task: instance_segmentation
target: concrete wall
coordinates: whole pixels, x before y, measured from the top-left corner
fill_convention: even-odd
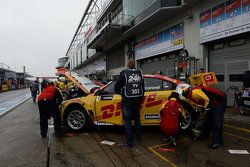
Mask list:
[[[142,34],[136,38],[136,42],[142,39],[151,34],[154,34],[163,30],[167,28],[182,22],[184,25],[184,46],[188,51],[190,56],[198,58],[199,60],[198,68],[201,67],[208,69],[208,49],[206,44],[201,45],[200,42],[200,14],[201,12],[216,6],[224,2],[226,2],[226,0],[207,0],[197,5],[192,7],[185,10],[174,18],[172,18],[161,24],[162,25],[152,27],[150,30]]]

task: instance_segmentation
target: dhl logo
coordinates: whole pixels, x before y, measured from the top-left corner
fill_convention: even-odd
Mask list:
[[[121,102],[117,103],[116,108],[114,108],[116,107],[112,104],[105,106],[101,107],[101,110],[103,113],[102,119],[106,119],[110,118],[114,116],[119,116],[121,113]]]
[[[101,107],[101,111],[103,112],[102,119],[108,119],[114,116],[114,117],[122,115],[121,114],[122,109],[121,106],[121,102],[118,102],[116,105],[112,104],[111,104]],[[159,105],[163,103],[163,99],[157,100],[156,101],[157,93],[154,93],[147,96],[144,96],[141,103],[140,108],[140,110],[143,106],[145,102],[145,107],[151,107]]]

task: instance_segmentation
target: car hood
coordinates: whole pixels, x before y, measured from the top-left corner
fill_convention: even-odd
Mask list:
[[[77,74],[79,73],[71,72],[66,72],[65,75],[68,79],[74,83],[86,93],[89,94],[93,88],[99,88],[100,86],[95,83],[88,78],[83,75]]]

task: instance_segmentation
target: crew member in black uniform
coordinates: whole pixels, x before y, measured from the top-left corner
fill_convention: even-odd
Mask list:
[[[122,95],[122,108],[123,118],[125,121],[125,128],[126,140],[124,144],[124,145],[129,147],[133,147],[133,138],[132,125],[132,121],[134,121],[135,128],[136,132],[136,140],[141,143],[141,133],[140,112],[140,103],[142,98],[144,94],[144,83],[142,73],[140,69],[135,68],[135,64],[134,60],[130,59],[128,61],[127,68],[121,72],[115,85],[115,92]]]
[[[62,96],[59,90],[53,86],[53,82],[51,82],[43,89],[41,93],[38,97],[38,104],[40,116],[40,126],[41,134],[42,138],[45,138],[47,134],[48,126],[48,119],[52,116],[54,120],[55,137],[60,137],[62,133],[61,124],[61,117],[59,112],[58,109],[59,106],[63,100]]]

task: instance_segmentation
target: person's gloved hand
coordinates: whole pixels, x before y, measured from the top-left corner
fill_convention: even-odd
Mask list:
[[[205,108],[206,113],[207,112],[210,112],[211,109],[209,108]]]

